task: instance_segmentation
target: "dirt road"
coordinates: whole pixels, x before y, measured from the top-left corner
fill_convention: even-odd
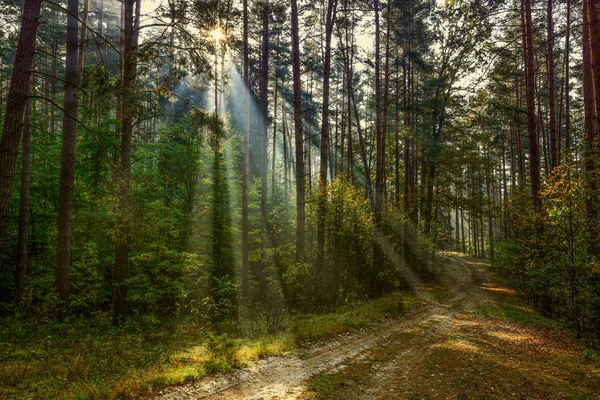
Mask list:
[[[562,333],[536,326],[529,326],[512,322],[493,314],[505,307],[503,302],[514,298],[513,292],[492,282],[485,264],[466,259],[451,258],[443,282],[452,290],[446,301],[437,302],[429,297],[427,308],[375,328],[342,337],[310,350],[302,357],[274,357],[231,375],[214,378],[191,385],[173,389],[157,398],[163,400],[198,399],[253,399],[257,400],[322,398],[343,399],[524,398],[600,398],[600,374],[591,362],[579,362],[581,347]],[[418,288],[424,297],[428,296],[425,288]]]

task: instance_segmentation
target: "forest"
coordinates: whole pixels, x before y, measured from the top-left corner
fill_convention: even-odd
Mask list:
[[[484,290],[482,266],[523,303],[516,309],[557,325],[596,363],[593,386],[600,389],[600,229],[600,1],[591,0],[0,0],[0,329],[0,398],[145,398],[166,387],[200,381],[206,376],[234,371],[258,360],[394,318],[402,318],[450,295],[443,283],[467,270],[470,284]],[[457,288],[471,299],[474,289]]]

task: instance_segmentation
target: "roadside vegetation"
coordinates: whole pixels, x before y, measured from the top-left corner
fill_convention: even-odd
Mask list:
[[[362,399],[372,397],[384,397],[408,399],[431,399],[442,396],[462,399],[479,398],[536,399],[555,398],[579,400],[595,399],[600,391],[600,355],[575,338],[570,326],[543,316],[532,308],[522,292],[515,291],[496,276],[490,275],[468,295],[482,298],[472,310],[462,300],[451,306],[459,312],[440,323],[433,318],[401,332],[393,338],[371,348],[355,360],[350,360],[331,371],[314,376],[307,385],[305,399]],[[473,268],[487,268],[487,263],[467,257],[461,257]]]
[[[416,296],[406,293],[395,293],[378,299],[346,306],[334,313],[294,315],[286,319],[284,328],[274,334],[253,334],[239,330],[209,329],[203,326],[186,325],[174,326],[137,324],[134,320],[123,326],[113,326],[109,315],[97,315],[94,319],[82,318],[70,318],[60,322],[4,321],[0,328],[0,398],[82,399],[115,399],[132,398],[152,394],[167,386],[193,382],[205,376],[226,373],[268,356],[289,354],[300,351],[304,345],[381,323],[389,318],[397,318],[422,306],[424,302]]]

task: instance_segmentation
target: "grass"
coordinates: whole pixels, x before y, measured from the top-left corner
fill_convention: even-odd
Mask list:
[[[513,322],[519,323],[542,329],[565,329],[560,322],[545,317],[537,313],[533,310],[519,305],[503,303],[499,303],[493,302],[480,307],[481,312],[487,315],[491,315],[509,320]]]
[[[3,320],[0,329],[0,399],[122,399],[138,398],[152,394],[165,387],[196,381],[208,375],[226,373],[261,358],[296,351],[308,342],[329,338],[353,330],[360,329],[406,312],[422,304],[414,296],[404,293],[395,293],[386,297],[343,307],[335,313],[291,316],[289,328],[274,335],[217,334],[200,326],[156,326],[151,328],[139,326],[112,327],[107,316],[93,320],[80,318],[62,322],[48,321],[43,324],[33,321]]]
[[[340,388],[348,384],[349,379],[353,379],[342,372],[338,372],[334,373],[322,374],[309,381],[308,388],[317,399],[325,399],[338,392]]]
[[[300,344],[304,342],[319,339],[326,339],[353,330],[360,329],[394,316],[401,315],[419,306],[423,302],[415,297],[402,293],[394,293],[385,297],[369,301],[363,302],[340,308],[337,312],[328,314],[313,314],[296,316],[292,320],[292,327],[295,340]]]

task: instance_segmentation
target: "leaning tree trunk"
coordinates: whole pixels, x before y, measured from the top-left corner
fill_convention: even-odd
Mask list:
[[[55,285],[61,300],[64,306],[68,305],[69,297],[69,279],[71,263],[72,223],[75,171],[75,158],[79,96],[77,87],[78,75],[78,22],[76,16],[78,12],[78,0],[69,0],[68,5],[69,13],[67,21],[66,59],[64,105],[62,147],[60,178],[60,186],[58,210],[58,224],[55,275]]]
[[[125,319],[127,290],[125,281],[128,277],[129,251],[129,235],[131,219],[131,159],[133,124],[133,120],[135,109],[135,85],[137,61],[136,48],[134,38],[134,26],[133,9],[136,2],[139,8],[139,0],[125,0],[124,6],[123,55],[123,72],[121,90],[121,142],[119,195],[117,215],[117,232],[115,262],[113,277],[113,310],[115,323],[122,323]]]
[[[299,37],[297,0],[292,0],[291,10],[292,38],[292,58],[293,80],[294,104],[295,143],[296,163],[296,206],[297,210],[296,223],[296,261],[302,260],[304,256],[305,246],[305,183],[304,150],[303,152],[304,143],[302,121],[301,77],[300,64],[300,54]]]
[[[32,64],[35,48],[39,16],[42,0],[25,0],[23,7],[23,15],[16,52],[14,58],[15,60],[7,100],[2,135],[0,142],[0,271],[2,266],[2,259],[8,225],[12,188],[16,174],[16,169],[23,118],[28,98],[29,74]]]

